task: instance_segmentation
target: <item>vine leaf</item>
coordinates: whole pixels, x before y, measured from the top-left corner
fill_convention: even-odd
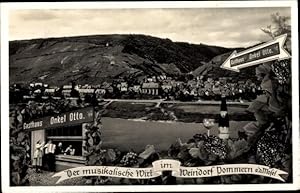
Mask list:
[[[144,151],[138,155],[140,156],[138,157],[145,159],[149,158],[152,154],[156,152],[154,145],[147,145]]]

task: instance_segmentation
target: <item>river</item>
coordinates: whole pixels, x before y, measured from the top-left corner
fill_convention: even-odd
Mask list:
[[[205,128],[202,123],[195,123],[173,122],[152,121],[132,120],[117,118],[102,117],[103,129],[102,133],[103,145],[104,148],[117,148],[123,151],[127,151],[131,149],[137,152],[139,152],[143,150],[148,143],[154,145],[157,150],[167,150],[171,144],[175,142],[176,138],[180,138],[184,142],[191,138],[194,134],[208,132]],[[242,128],[249,121],[230,121],[230,137],[237,137],[238,128]],[[213,135],[218,135],[217,122],[216,125],[211,129],[210,134]]]

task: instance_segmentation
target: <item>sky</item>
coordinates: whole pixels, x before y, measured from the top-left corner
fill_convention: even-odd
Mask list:
[[[205,8],[165,9],[75,9],[60,9],[16,10],[11,11],[9,15],[9,40],[17,40],[56,37],[103,34],[144,34],[164,38],[168,38],[174,41],[187,42],[197,44],[201,43],[204,44],[228,47],[246,47],[271,39],[260,29],[271,24],[271,19],[270,15],[277,12],[284,16],[290,16],[290,8],[282,8]]]

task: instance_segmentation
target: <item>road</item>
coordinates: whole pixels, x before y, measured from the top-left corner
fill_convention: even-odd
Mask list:
[[[213,104],[217,105],[221,104],[221,101],[189,101],[185,102],[181,101],[166,101],[162,99],[153,99],[149,100],[141,99],[103,99],[104,101],[109,102],[127,102],[144,103],[151,103],[168,104]],[[240,105],[242,105],[249,106],[250,102],[242,102],[244,103],[232,101],[227,101],[227,104]]]

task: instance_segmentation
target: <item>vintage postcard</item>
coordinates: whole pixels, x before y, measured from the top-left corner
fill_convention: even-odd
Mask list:
[[[1,122],[2,182],[3,192],[57,192],[196,191],[295,190],[299,187],[299,121],[298,14],[297,1],[250,1],[246,2],[232,1],[204,2],[158,2],[22,3],[1,3]]]

